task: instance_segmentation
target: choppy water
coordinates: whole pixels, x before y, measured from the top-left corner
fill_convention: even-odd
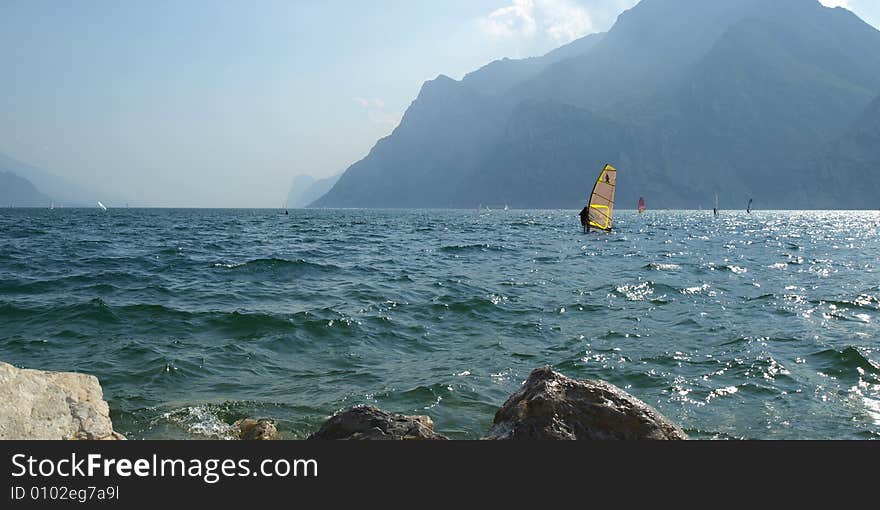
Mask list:
[[[271,210],[26,210],[0,209],[0,359],[24,367],[88,372],[100,377],[116,428],[131,438],[223,437],[234,420],[247,416],[273,418],[287,437],[304,437],[335,411],[364,402],[395,411],[432,415],[439,431],[457,438],[478,438],[487,428],[496,409],[536,366],[549,364],[571,377],[607,379],[652,404],[698,438],[880,438],[880,213],[804,212],[723,213],[715,220],[707,212],[621,212],[615,234],[581,234],[574,211],[291,211],[288,217]]]

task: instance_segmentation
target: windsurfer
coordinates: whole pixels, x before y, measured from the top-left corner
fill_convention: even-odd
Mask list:
[[[583,227],[584,233],[588,233],[590,229],[589,220],[589,206],[585,206],[579,214],[581,223]]]

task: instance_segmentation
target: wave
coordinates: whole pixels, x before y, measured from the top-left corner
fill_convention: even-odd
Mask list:
[[[486,252],[493,251],[509,251],[509,248],[500,245],[480,244],[462,244],[458,245],[447,245],[440,248],[440,251],[444,252],[453,253]]]
[[[660,271],[673,271],[681,269],[681,266],[677,264],[667,263],[651,263],[642,267],[645,269]]]
[[[234,413],[234,404],[230,403],[222,404],[204,404],[179,408],[162,413],[151,421],[152,426],[167,424],[181,429],[189,435],[211,439],[221,439],[228,440],[235,439],[235,431],[234,422],[238,419],[245,418],[244,414],[236,418],[240,413]]]
[[[460,300],[450,300],[448,296],[434,303],[434,307],[438,307],[444,310],[454,312],[475,314],[481,312],[487,312],[498,309],[501,304],[505,301],[490,298],[476,297]]]
[[[841,300],[837,299],[825,300],[810,300],[810,303],[817,306],[827,305],[839,309],[864,310],[880,310],[880,304],[876,297],[868,295],[861,295],[853,300]]]
[[[334,264],[323,264],[310,262],[303,259],[290,260],[281,258],[259,258],[240,263],[215,262],[211,267],[217,269],[226,270],[238,274],[245,274],[274,273],[291,271],[294,272],[332,272],[342,269]]]
[[[848,346],[842,349],[828,349],[814,353],[810,357],[814,362],[818,362],[823,373],[842,378],[858,378],[860,374],[864,372],[873,374],[880,375],[880,364],[868,357],[866,350],[855,346]]]
[[[191,331],[202,331],[209,330],[220,331],[226,334],[255,336],[288,331],[296,327],[302,327],[314,332],[335,324],[344,325],[346,320],[322,319],[311,319],[303,312],[290,317],[284,315],[256,312],[226,311],[188,311],[157,304],[108,305],[103,299],[96,298],[87,302],[67,305],[42,307],[26,307],[8,303],[0,305],[0,318],[10,318],[17,321],[37,320],[42,324],[62,324],[72,322],[91,323],[98,327],[109,324],[158,324],[170,331],[174,331],[181,328]]]
[[[620,296],[625,298],[629,301],[644,301],[651,297],[654,293],[654,288],[652,282],[642,282],[640,283],[622,285],[615,288],[615,293]]]

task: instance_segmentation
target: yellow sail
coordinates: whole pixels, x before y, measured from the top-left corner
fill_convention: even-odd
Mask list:
[[[615,189],[616,185],[616,168],[607,163],[603,170],[600,174],[591,194],[589,202],[589,226],[610,232],[612,226]]]

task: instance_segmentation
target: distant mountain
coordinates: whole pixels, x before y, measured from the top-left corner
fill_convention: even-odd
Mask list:
[[[815,207],[819,208],[834,209],[859,208],[880,209],[880,140],[880,96],[878,96],[861,115],[859,119],[844,135],[827,145],[805,164],[813,178],[813,186],[829,190],[826,197],[819,196],[816,200]],[[804,192],[799,190],[802,197],[809,199]]]
[[[620,171],[618,202],[631,208],[642,195],[656,208],[709,206],[716,192],[740,205],[752,197],[763,207],[825,208],[827,203],[874,208],[877,200],[840,185],[819,185],[828,167],[817,162],[834,159],[838,184],[860,179],[867,190],[880,182],[880,174],[865,169],[878,167],[877,155],[858,143],[872,119],[870,105],[880,89],[880,32],[843,8],[829,9],[814,0],[645,0],[621,15],[609,33],[587,37],[541,58],[496,61],[458,81],[442,76],[426,83],[391,135],[379,141],[365,158],[351,166],[328,193],[313,204],[322,207],[473,207],[480,203],[508,204],[512,207],[581,207],[589,190],[591,181],[605,162],[614,162]]]
[[[461,82],[480,93],[492,95],[504,94],[516,85],[536,76],[553,64],[582,54],[593,48],[601,40],[605,33],[598,33],[589,35],[552,51],[544,56],[521,59],[510,59],[506,58],[494,61],[479,69],[466,75]]]
[[[41,192],[28,180],[8,171],[0,171],[0,206],[5,207],[9,206],[18,207],[49,207],[53,202],[51,198]]]
[[[288,195],[286,205],[290,208],[301,208],[306,207],[326,193],[334,186],[342,174],[341,173],[330,177],[316,180],[311,175],[299,175],[295,177],[290,191]]]
[[[306,206],[310,202],[304,199],[304,194],[313,183],[314,185],[315,179],[310,175],[303,174],[295,176],[294,178],[285,203],[286,207],[291,208],[298,208]]]
[[[16,160],[0,153],[0,171],[12,172],[30,181],[36,188],[50,196],[60,205],[71,206],[94,206],[97,200],[102,200],[108,201],[106,197],[102,198],[63,178],[46,171]]]

